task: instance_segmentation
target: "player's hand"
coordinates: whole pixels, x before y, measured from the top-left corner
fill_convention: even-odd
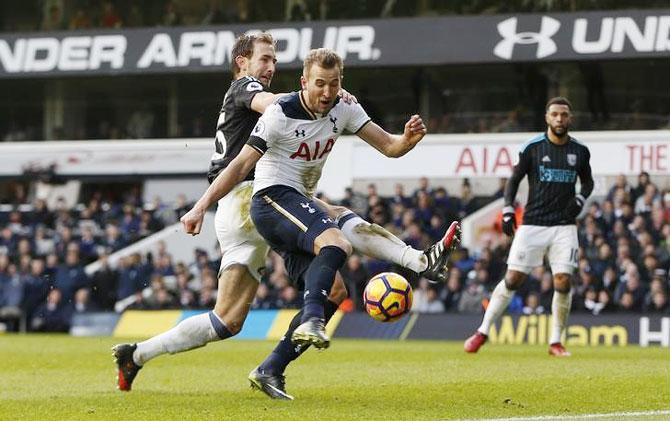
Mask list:
[[[517,228],[516,224],[516,220],[514,207],[510,206],[503,207],[502,229],[505,234],[513,238],[516,228]]]
[[[427,133],[427,129],[419,115],[412,115],[405,125],[404,130],[403,137],[407,140],[413,145],[417,144],[425,135]]]
[[[358,103],[357,98],[352,94],[345,90],[345,89],[341,88],[338,94],[346,104],[357,103]]]
[[[583,208],[585,202],[585,198],[581,195],[577,195],[568,205],[565,211],[567,218],[573,220],[580,214]]]
[[[189,234],[194,235],[199,234],[204,218],[205,211],[198,208],[194,207],[181,218],[180,221],[182,224],[184,231]]]

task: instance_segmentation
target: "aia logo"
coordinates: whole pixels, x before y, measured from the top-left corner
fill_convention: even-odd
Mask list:
[[[297,151],[293,153],[290,157],[292,159],[302,159],[308,162],[312,160],[322,159],[325,155],[331,151],[334,145],[335,141],[334,139],[328,139],[322,151],[320,141],[316,141],[314,147],[313,145],[314,150],[310,150],[310,146],[308,143],[302,142],[299,146]]]

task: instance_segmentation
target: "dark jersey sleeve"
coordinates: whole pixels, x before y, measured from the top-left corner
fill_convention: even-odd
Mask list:
[[[252,135],[249,139],[246,144],[253,148],[262,155],[266,152],[268,148],[265,140],[259,137],[255,136]]]
[[[511,177],[509,179],[506,184],[504,194],[504,206],[514,206],[514,202],[518,189],[520,183],[527,173],[530,166],[529,147],[519,153],[519,162],[514,166]]]
[[[248,80],[244,82],[239,84],[236,90],[234,98],[235,100],[235,105],[243,108],[251,109],[251,103],[254,97],[257,93],[267,91],[266,87],[265,87],[257,80],[252,78],[248,78]]]
[[[594,182],[591,169],[590,162],[590,151],[585,146],[585,157],[586,155],[585,163],[580,169],[579,173],[578,173],[581,185],[580,194],[584,199],[588,198],[592,192],[594,187]]]

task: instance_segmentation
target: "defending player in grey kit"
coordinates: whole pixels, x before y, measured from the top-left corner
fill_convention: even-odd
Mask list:
[[[571,305],[571,277],[576,267],[579,247],[575,220],[581,211],[594,186],[590,164],[589,149],[568,134],[572,115],[570,101],[561,97],[555,97],[546,104],[546,115],[547,131],[533,138],[522,146],[512,176],[505,187],[503,215],[503,230],[505,234],[514,237],[508,257],[508,269],[504,279],[495,287],[480,327],[463,345],[466,352],[475,353],[487,340],[490,327],[503,313],[512,299],[515,292],[523,283],[532,269],[543,264],[545,251],[553,274],[554,292],[552,304],[552,329],[549,345],[549,355],[567,358],[570,354],[560,341],[566,328]],[[513,205],[520,181],[528,176],[529,194],[521,227],[517,231]],[[574,191],[578,176],[581,183],[580,194]]]
[[[204,346],[210,342],[227,339],[240,331],[247,316],[256,292],[269,247],[257,231],[249,214],[254,174],[253,165],[232,188],[228,194],[220,194],[210,187],[201,200],[181,220],[186,232],[193,235],[199,234],[205,211],[214,203],[218,203],[215,221],[215,228],[223,255],[219,275],[219,284],[215,308],[210,312],[187,318],[168,331],[136,344],[118,344],[112,349],[118,370],[117,386],[120,390],[129,391],[138,372],[151,359],[167,353],[173,354]],[[268,89],[275,71],[275,53],[274,42],[270,34],[262,33],[255,35],[244,35],[237,39],[232,51],[234,79],[225,96],[217,124],[215,147],[208,176],[210,182],[215,182],[240,152],[247,141],[262,112],[283,94],[271,94]],[[338,221],[345,235],[358,251],[373,257],[396,263],[435,281],[444,280],[448,254],[458,241],[458,225],[454,226],[442,239],[425,251],[412,248],[380,227],[373,226],[346,208],[329,205],[315,199],[315,203],[332,219]],[[335,309],[348,295],[343,281],[338,273],[337,281],[328,298],[329,308]],[[342,90],[343,104],[355,99]]]

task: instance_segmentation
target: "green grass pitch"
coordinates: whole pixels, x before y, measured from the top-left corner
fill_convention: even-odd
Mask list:
[[[130,393],[115,391],[115,373],[110,348],[117,341],[112,338],[79,338],[37,335],[22,336],[0,334],[0,419],[148,419],[313,420],[468,419],[664,410],[670,409],[670,350],[661,348],[618,347],[606,348],[572,347],[573,357],[565,359],[549,358],[545,346],[486,346],[475,356],[462,352],[462,343],[429,341],[383,341],[335,339],[330,349],[320,352],[311,350],[290,366],[287,372],[287,390],[297,398],[292,402],[273,401],[249,389],[246,376],[275,345],[269,341],[229,341],[212,344],[204,348],[172,356],[162,356],[152,361],[140,372]],[[644,419],[669,419],[670,415],[657,415]]]

